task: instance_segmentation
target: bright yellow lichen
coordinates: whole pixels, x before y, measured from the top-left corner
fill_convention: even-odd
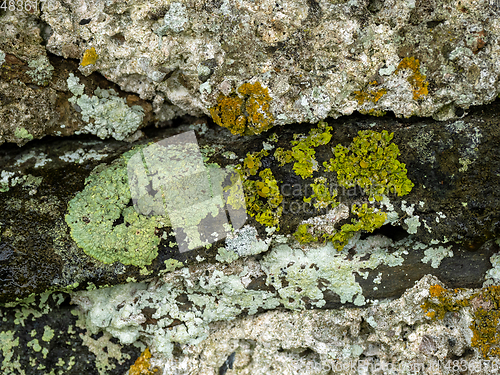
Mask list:
[[[500,357],[500,335],[497,328],[500,321],[500,286],[491,286],[484,288],[468,297],[464,297],[460,298],[459,295],[465,292],[465,289],[461,289],[448,290],[439,285],[433,285],[429,287],[430,297],[421,307],[431,319],[443,319],[446,313],[457,311],[464,307],[470,307],[473,315],[473,320],[469,328],[473,331],[473,336],[471,340],[471,346],[478,348],[485,359],[489,359],[489,356]]]
[[[328,144],[332,136],[330,132],[333,129],[325,122],[318,122],[318,128],[311,129],[308,136],[304,136],[299,134],[294,134],[294,140],[290,143],[294,146],[291,150],[286,151],[281,148],[276,149],[274,156],[279,161],[281,166],[292,161],[295,161],[293,168],[294,172],[304,179],[312,176],[314,171],[318,171],[318,164],[315,158],[315,148],[324,145]]]
[[[267,168],[259,172],[258,176],[261,180],[249,179],[250,176],[255,176],[262,165],[261,160],[263,156],[268,156],[268,151],[262,150],[259,152],[249,153],[244,160],[243,165],[238,165],[236,169],[242,178],[248,214],[255,218],[257,222],[270,227],[276,226],[279,231],[279,220],[282,214],[283,208],[281,205],[283,197],[279,189],[278,184],[271,170]]]
[[[149,350],[149,348],[146,348],[142,354],[130,368],[129,371],[129,375],[151,375],[157,372],[158,371],[157,367],[150,371],[150,364],[151,354]]]
[[[405,57],[399,64],[396,70],[395,69],[395,74],[404,69],[408,69],[412,71],[412,74],[408,78],[408,82],[412,85],[413,91],[413,99],[416,100],[420,99],[428,94],[428,83],[425,75],[421,74],[420,69],[420,64],[419,60],[412,57]]]
[[[270,111],[270,104],[271,99],[267,88],[263,88],[259,82],[253,84],[247,83],[240,86],[237,91],[242,97],[235,94],[228,96],[220,94],[217,101],[217,105],[209,110],[213,119],[219,126],[228,128],[234,134],[258,134],[271,128],[274,119]]]
[[[81,61],[80,65],[84,67],[88,65],[95,64],[98,58],[98,55],[94,47],[90,48],[85,51]]]

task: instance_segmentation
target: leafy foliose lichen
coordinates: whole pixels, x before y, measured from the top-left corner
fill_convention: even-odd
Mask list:
[[[396,160],[400,153],[396,144],[390,142],[394,136],[386,131],[378,132],[366,130],[360,131],[349,147],[345,147],[339,144],[333,149],[335,157],[324,163],[325,172],[336,172],[338,184],[347,189],[357,186],[361,187],[368,196],[370,203],[381,201],[386,193],[395,193],[399,195],[405,195],[409,193],[414,185],[407,177],[405,165]],[[317,233],[309,226],[300,226],[295,234],[295,238],[302,243],[316,239],[331,240],[336,248],[340,251],[357,232],[362,231],[372,232],[383,225],[387,218],[387,214],[363,202],[360,207],[354,203],[350,211],[355,217],[351,219],[351,223],[343,224],[339,230],[332,233]],[[312,185],[313,195],[303,201],[310,202],[314,199],[314,207],[319,208],[335,208],[339,204],[335,199],[337,192],[330,192],[326,184],[326,177],[316,178]]]
[[[293,235],[298,242],[302,244],[313,242],[315,242],[319,240],[319,238],[311,233],[312,231],[312,225],[310,224],[300,224],[297,229],[294,233]]]
[[[318,170],[318,164],[315,158],[315,148],[321,145],[325,145],[330,141],[332,136],[330,132],[332,128],[324,122],[319,122],[317,128],[311,129],[308,136],[300,138],[300,135],[294,135],[295,139],[291,142],[293,146],[291,150],[286,151],[279,147],[275,152],[274,156],[282,165],[294,161],[293,169],[295,173],[304,179],[312,176],[313,172]]]
[[[233,93],[228,96],[221,94],[219,95],[216,106],[211,108],[210,111],[213,120],[220,126],[228,128],[234,134],[245,134],[247,135],[258,134],[271,128],[274,119],[270,111],[270,107],[271,97],[269,96],[268,89],[261,86],[260,82],[255,82],[254,84],[246,83],[242,85],[237,89],[238,93]]]
[[[309,203],[314,199],[313,206],[318,209],[331,208],[335,208],[340,203],[336,201],[337,191],[335,190],[330,190],[327,184],[327,179],[324,177],[319,177],[314,179],[314,183],[310,184],[313,191],[313,193],[309,198],[304,197],[304,202]]]
[[[167,218],[160,216],[152,216],[148,217],[139,215],[131,204],[131,195],[129,187],[126,162],[135,151],[123,154],[119,162],[105,168],[100,172],[91,174],[86,180],[84,190],[78,193],[68,204],[68,213],[65,218],[71,230],[71,236],[85,253],[104,263],[120,262],[127,265],[143,266],[150,264],[157,255],[157,248],[161,239],[156,235],[156,229],[161,228],[169,224]]]
[[[387,217],[386,213],[378,211],[374,208],[370,207],[365,202],[360,208],[354,203],[352,207],[351,212],[357,216],[357,220],[353,218],[351,223],[342,225],[341,229],[330,238],[337,250],[342,250],[351,238],[354,237],[354,234],[360,231],[372,232],[383,225]]]
[[[268,151],[262,150],[259,152],[249,153],[244,160],[243,165],[238,165],[236,169],[242,178],[247,212],[260,223],[269,227],[276,226],[279,230],[279,220],[282,214],[283,208],[281,205],[283,197],[279,189],[278,184],[271,170],[268,167],[257,174],[260,179],[250,179],[251,176],[255,176],[262,165],[261,160],[263,156],[268,156]]]
[[[402,197],[409,193],[414,185],[408,178],[405,165],[396,159],[400,154],[398,146],[391,142],[393,135],[384,130],[381,133],[369,130],[360,131],[348,148],[339,144],[334,149],[335,158],[324,164],[326,171],[336,171],[339,185],[349,188],[359,186],[368,194],[370,200],[381,201],[384,193],[395,193]]]

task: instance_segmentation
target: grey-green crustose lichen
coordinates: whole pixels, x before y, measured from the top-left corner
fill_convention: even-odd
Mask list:
[[[138,214],[132,206],[128,206],[131,200],[126,163],[137,150],[133,150],[123,154],[119,160],[111,165],[104,168],[98,168],[86,179],[84,190],[78,193],[68,204],[68,213],[65,218],[71,229],[71,236],[84,252],[104,263],[120,262],[126,265],[144,266],[150,264],[157,255],[157,248],[161,239],[155,234],[156,228],[162,228],[170,223],[167,218],[160,216],[144,216]]]
[[[135,105],[130,107],[126,104],[126,100],[118,96],[116,92],[112,89],[107,90],[98,88],[94,91],[94,95],[90,97],[84,93],[85,86],[79,83],[79,78],[70,73],[67,80],[68,88],[73,95],[68,101],[77,105],[81,111],[82,118],[87,124],[81,132],[94,134],[103,139],[112,137],[118,140],[123,140],[134,132],[141,126],[144,115],[144,111],[141,106]]]

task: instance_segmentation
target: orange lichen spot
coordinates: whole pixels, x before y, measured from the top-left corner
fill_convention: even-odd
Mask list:
[[[82,59],[80,65],[84,67],[88,65],[95,64],[98,58],[97,52],[96,51],[94,47],[90,48],[85,51]]]
[[[157,368],[150,370],[150,364],[151,354],[148,347],[146,348],[143,353],[139,356],[134,364],[130,367],[129,371],[129,375],[151,375],[159,371]]]
[[[407,69],[411,70],[412,74],[408,78],[408,82],[412,85],[413,91],[413,99],[416,100],[420,99],[428,94],[428,83],[426,80],[426,76],[420,73],[420,64],[419,60],[412,57],[405,57],[399,64],[396,70],[395,69],[395,74],[402,70]]]
[[[430,286],[429,290],[431,297],[441,297],[446,293],[446,289],[439,285],[434,285]]]
[[[270,128],[274,119],[270,111],[270,104],[271,99],[267,88],[263,88],[258,81],[254,84],[246,83],[240,86],[238,90],[240,94],[244,95],[246,98],[246,110],[248,114],[248,123],[247,125],[253,134],[258,134]]]
[[[387,89],[380,89],[376,91],[354,91],[355,97],[355,98],[358,102],[358,104],[362,105],[366,102],[369,101],[373,103],[377,103],[382,97],[384,95],[387,93]]]
[[[246,118],[242,113],[243,100],[237,96],[227,96],[220,94],[217,102],[218,102],[217,106],[210,109],[210,112],[213,119],[218,125],[228,128],[233,134],[243,134],[245,130]]]
[[[271,99],[267,88],[263,88],[259,82],[253,84],[247,83],[240,86],[237,91],[243,98],[234,93],[229,96],[220,94],[217,101],[217,105],[210,109],[211,116],[218,125],[228,128],[234,134],[258,134],[271,128],[274,119],[270,111],[270,104]]]
[[[429,289],[430,295],[430,299],[421,305],[429,318],[434,319],[438,318],[442,320],[447,312],[458,311],[464,307],[470,307],[473,317],[471,325],[469,327],[473,333],[470,346],[478,348],[484,358],[489,360],[489,357],[500,357],[500,334],[498,327],[500,320],[500,286],[490,286],[482,289],[468,297],[458,297],[463,289],[448,290],[438,285],[432,285]]]

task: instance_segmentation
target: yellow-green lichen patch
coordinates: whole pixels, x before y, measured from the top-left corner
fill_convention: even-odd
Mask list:
[[[274,119],[270,111],[270,105],[271,99],[267,88],[262,87],[260,83],[257,82],[253,84],[247,83],[240,86],[237,91],[240,94],[234,93],[228,96],[221,94],[219,95],[216,106],[211,108],[210,111],[213,120],[220,126],[228,128],[234,134],[258,134],[271,128]]]
[[[315,152],[314,148],[322,145],[326,145],[331,139],[331,135],[330,130],[333,129],[324,122],[319,122],[317,128],[311,129],[308,136],[293,135],[295,139],[291,142],[293,146],[291,150],[286,151],[281,148],[277,149],[274,154],[275,158],[279,161],[281,165],[294,161],[293,169],[295,173],[304,179],[312,176],[313,172],[318,170],[318,164],[315,158]]]
[[[279,220],[282,214],[283,208],[281,204],[283,197],[280,192],[277,182],[269,168],[266,168],[259,173],[260,180],[245,180],[243,184],[245,191],[245,195],[247,208],[247,212],[260,223],[269,227],[277,227],[279,230]]]
[[[362,188],[371,204],[383,201],[387,193],[395,193],[401,196],[409,193],[414,185],[407,177],[405,165],[396,160],[400,153],[396,144],[390,142],[394,136],[386,131],[378,132],[366,130],[358,132],[358,135],[348,147],[337,145],[333,150],[335,157],[324,163],[325,172],[336,172],[338,185],[347,189],[358,186]],[[333,231],[331,227],[326,231],[304,223],[299,226],[294,236],[301,244],[313,240],[331,240],[337,249],[341,250],[355,234],[360,231],[372,232],[383,225],[389,216],[375,207],[370,207],[367,203],[361,202],[361,205],[353,204],[350,212],[357,217],[351,219],[351,223],[345,224],[339,230]],[[320,177],[311,185],[314,193],[303,201],[311,203],[314,198],[314,208],[336,208],[339,204],[335,199],[337,191],[330,191],[327,186],[327,178]],[[417,215],[406,224],[415,232],[419,224]]]
[[[318,177],[320,178],[315,178],[314,183],[310,184],[313,191],[313,193],[309,198],[304,197],[304,202],[309,203],[314,199],[313,206],[318,209],[331,208],[335,208],[340,203],[336,201],[337,191],[335,190],[330,190],[327,184],[328,180],[324,177]]]
[[[86,185],[83,191],[79,192],[68,204],[68,213],[65,218],[71,229],[71,236],[86,254],[104,263],[120,262],[127,265],[144,266],[150,264],[157,255],[157,248],[161,239],[156,235],[156,229],[168,225],[168,219],[160,216],[153,216],[147,217],[138,214],[133,207],[127,205],[132,200],[128,182],[126,159],[136,152],[132,151],[123,155],[119,162],[89,176],[86,180]]]
[[[399,64],[395,71],[395,74],[403,70],[410,70],[412,73],[407,79],[412,87],[413,91],[413,99],[416,100],[420,99],[427,95],[428,95],[428,83],[426,80],[426,76],[420,72],[420,61],[413,57],[405,57]]]
[[[98,58],[98,55],[94,47],[90,48],[85,51],[80,64],[83,67],[93,64],[95,64]]]
[[[268,150],[261,150],[260,152],[248,153],[242,164],[238,165],[236,169],[242,179],[243,183],[247,213],[256,219],[260,223],[269,227],[279,227],[279,220],[282,214],[283,208],[281,204],[283,197],[279,189],[278,184],[272,172],[269,168],[262,170],[258,173],[258,171],[262,165],[261,161],[262,157],[267,156]],[[249,178],[258,174],[259,179],[251,179]]]
[[[313,229],[311,224],[305,224],[305,223],[299,225],[293,235],[298,242],[302,244],[318,241],[319,237],[312,235]]]
[[[361,207],[357,207],[354,203],[351,210],[351,212],[357,216],[357,220],[353,218],[351,223],[342,225],[341,229],[330,238],[335,247],[341,251],[348,242],[356,233],[361,231],[372,232],[376,229],[382,226],[387,218],[387,214],[385,212],[381,212],[372,207],[368,207],[365,202]]]
[[[391,142],[393,135],[384,130],[380,133],[374,131],[367,130],[359,132],[349,147],[345,147],[339,144],[334,149],[335,158],[324,164],[326,171],[333,171],[337,172],[338,183],[347,188],[358,186],[362,188],[371,200],[375,199],[378,201],[382,200],[382,195],[388,193],[395,193],[400,196],[404,196],[410,192],[414,185],[408,178],[405,164],[399,162],[397,158],[400,154],[398,146]]]
[[[429,289],[430,297],[420,307],[425,311],[427,316],[432,319],[444,319],[446,312],[455,312],[460,310],[465,307],[469,308],[472,315],[472,322],[469,327],[473,334],[471,341],[471,346],[479,350],[484,359],[488,359],[492,357],[500,358],[500,333],[498,327],[500,320],[500,286],[491,286],[483,288],[475,293],[466,293],[466,289],[446,289],[439,285],[431,285]]]
[[[24,127],[17,127],[14,133],[15,136],[22,139],[32,140],[33,139],[33,135],[28,132]]]
[[[173,271],[179,268],[181,268],[185,265],[183,263],[175,259],[169,259],[164,261],[165,267],[165,269],[160,271],[160,275],[164,273],[172,272]]]

